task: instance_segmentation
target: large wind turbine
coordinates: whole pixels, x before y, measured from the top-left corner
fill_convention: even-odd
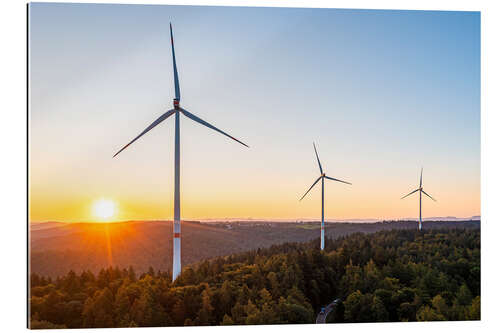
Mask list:
[[[172,28],[170,23],[170,31],[173,66],[173,70],[175,90],[175,97],[173,100],[173,106],[174,108],[164,113],[136,137],[116,153],[113,158],[153,128],[172,115],[175,115],[175,170],[174,201],[174,215],[173,238],[173,261],[172,280],[175,281],[181,271],[181,229],[180,206],[180,124],[179,126],[181,112],[185,116],[238,142],[247,147],[247,145],[191,113],[180,107],[180,92],[177,68],[175,55]]]
[[[320,247],[322,251],[324,248],[324,180],[325,178],[331,180],[341,182],[347,184],[352,185],[351,183],[334,178],[327,176],[326,175],[323,171],[318,155],[314,142],[313,145],[315,152],[318,164],[320,171],[320,175],[317,179],[302,197],[299,201],[301,201],[318,182],[321,178],[322,190],[322,207],[321,228],[321,243]]]
[[[435,199],[428,194],[423,190],[422,182],[422,178],[423,168],[421,169],[420,182],[419,188],[402,197],[401,199],[403,199],[409,196],[418,191],[419,193],[419,220],[418,229],[421,230],[422,228],[422,193],[424,194],[434,201],[436,201]]]

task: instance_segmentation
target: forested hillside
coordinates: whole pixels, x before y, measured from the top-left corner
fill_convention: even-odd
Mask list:
[[[32,224],[30,229],[30,254],[31,272],[55,278],[66,274],[71,270],[78,274],[88,269],[96,275],[102,267],[114,266],[125,267],[133,266],[138,274],[146,272],[150,266],[162,271],[172,269],[172,221],[130,221],[117,223],[64,223],[52,222]],[[291,223],[285,222],[232,222],[228,223],[216,222],[206,223],[182,221],[182,266],[192,264],[206,259],[238,253],[288,242],[307,242],[320,236],[320,222]],[[398,229],[417,229],[416,221],[394,221],[374,223],[326,223],[325,234],[332,239],[357,232],[371,233],[383,230]],[[441,221],[435,222],[425,221],[424,229],[445,228],[479,228],[480,221]]]
[[[337,322],[405,321],[426,320],[475,320],[480,318],[480,229],[436,229],[419,232],[415,230],[395,230],[366,234],[357,233],[334,240],[327,239],[325,252],[318,249],[319,239],[306,243],[288,243],[202,262],[184,269],[182,274],[172,285],[170,272],[159,272],[152,269],[147,273],[137,275],[132,268],[104,268],[95,276],[90,270],[77,275],[72,271],[57,279],[31,274],[31,328],[159,326],[186,325],[313,323],[319,308],[337,298],[342,300],[327,320]]]

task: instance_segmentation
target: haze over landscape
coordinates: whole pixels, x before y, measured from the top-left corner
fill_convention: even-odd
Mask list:
[[[78,273],[88,270],[98,273],[102,268],[113,266],[126,268],[132,266],[138,273],[145,272],[151,267],[157,270],[170,271],[172,263],[172,221],[131,221],[116,223],[72,223],[50,222],[31,225],[30,255],[31,271],[42,275],[55,277],[63,275],[72,270]],[[256,249],[289,242],[306,242],[319,238],[320,222],[290,223],[248,222],[218,222],[206,223],[183,221],[182,258],[182,265],[193,264],[202,260]],[[325,236],[331,240],[357,232],[371,233],[383,230],[400,229],[415,230],[417,224],[413,221],[394,221],[374,223],[326,223]],[[427,231],[438,228],[449,229],[462,228],[479,230],[481,221],[425,222],[424,227]]]

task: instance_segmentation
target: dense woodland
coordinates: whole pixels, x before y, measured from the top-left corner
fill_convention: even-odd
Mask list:
[[[201,262],[184,269],[182,274],[172,285],[170,272],[159,272],[151,268],[148,273],[136,274],[133,268],[124,269],[114,268],[103,269],[97,274],[87,271],[77,274],[73,271],[54,279],[33,274],[30,278],[31,328],[122,327],[147,326],[313,323],[320,308],[336,298],[342,299],[327,318],[329,322],[417,321],[440,320],[480,320],[480,229],[434,229],[421,232],[414,230],[395,230],[366,234],[357,233],[332,240],[327,238],[325,252],[318,251],[319,239],[306,243],[289,243]]]

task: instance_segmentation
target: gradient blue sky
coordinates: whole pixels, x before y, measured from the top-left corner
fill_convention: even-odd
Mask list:
[[[30,139],[31,213],[32,220],[88,220],[91,203],[101,197],[114,199],[120,207],[117,219],[172,218],[173,187],[173,119],[167,120],[113,160],[111,156],[172,105],[173,93],[172,66],[167,24],[173,23],[183,107],[250,145],[249,150],[185,118],[181,118],[181,189],[183,218],[320,218],[320,189],[315,189],[305,201],[297,201],[319,174],[311,142],[316,141],[323,166],[329,176],[352,181],[353,187],[337,183],[326,183],[326,218],[388,218],[415,217],[418,213],[418,198],[398,199],[418,186],[419,167],[424,166],[424,188],[439,202],[424,201],[424,216],[468,216],[480,214],[480,13],[472,12],[352,10],[123,5],[63,4],[33,3],[30,11],[31,117]]]

